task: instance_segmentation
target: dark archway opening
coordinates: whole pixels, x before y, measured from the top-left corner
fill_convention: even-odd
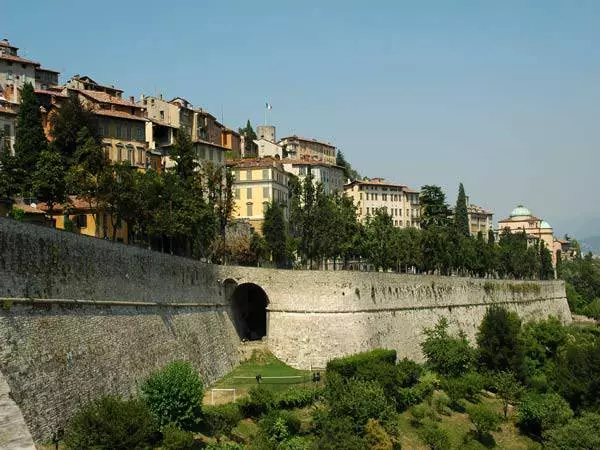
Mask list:
[[[234,323],[240,339],[245,340],[259,340],[266,336],[267,328],[267,312],[268,298],[265,292],[260,286],[250,283],[245,283],[238,286],[234,290],[231,301]]]

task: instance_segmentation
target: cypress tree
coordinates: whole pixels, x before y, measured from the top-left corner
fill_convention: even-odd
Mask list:
[[[459,233],[465,236],[470,236],[470,230],[466,197],[466,196],[462,182],[459,185],[459,190],[455,209],[454,222],[456,228]]]
[[[47,149],[48,143],[43,130],[40,106],[35,96],[34,87],[28,82],[24,87],[22,93],[22,101],[17,119],[15,143],[14,147],[16,162],[16,168],[20,172],[21,178],[20,188],[23,195],[28,195],[31,191],[32,175],[41,152]]]
[[[287,261],[287,229],[283,210],[280,204],[274,201],[268,204],[265,214],[263,225],[263,233],[273,261],[277,267],[284,267]]]

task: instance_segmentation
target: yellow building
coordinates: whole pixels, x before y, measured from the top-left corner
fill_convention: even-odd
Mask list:
[[[262,226],[267,205],[272,202],[278,202],[283,208],[286,220],[288,216],[288,199],[289,195],[288,182],[288,175],[285,171],[281,162],[272,158],[263,158],[259,159],[245,159],[227,162],[234,176],[234,184],[233,188],[234,198],[234,210],[233,217],[248,222],[255,231],[262,234]]]
[[[396,184],[388,182],[381,178],[375,178],[368,180],[356,180],[344,186],[344,191],[346,195],[352,198],[354,203],[357,207],[357,218],[363,223],[369,216],[373,216],[377,210],[381,209],[391,216],[393,221],[394,226],[402,228],[409,227],[419,228],[419,192],[411,189],[404,185]]]
[[[522,205],[518,205],[511,213],[509,217],[498,222],[498,232],[502,234],[502,230],[509,229],[512,233],[525,232],[529,239],[538,239],[543,242],[546,247],[552,252],[552,263],[556,264],[556,249],[554,244],[553,229],[549,223],[533,215],[530,210]]]
[[[489,232],[489,231],[493,229],[493,213],[479,206],[473,204],[469,204],[467,208],[471,234],[476,237],[480,231],[486,240]]]

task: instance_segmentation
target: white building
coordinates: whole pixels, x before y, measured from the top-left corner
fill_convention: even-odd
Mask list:
[[[282,159],[283,165],[286,172],[291,173],[298,177],[301,182],[310,174],[312,174],[314,184],[322,183],[325,193],[330,194],[339,192],[343,192],[344,186],[344,171],[342,167],[322,161],[293,159]]]
[[[253,141],[257,145],[258,151],[258,158],[270,157],[282,159],[283,157],[283,150],[281,146],[271,141],[264,138],[258,139]]]

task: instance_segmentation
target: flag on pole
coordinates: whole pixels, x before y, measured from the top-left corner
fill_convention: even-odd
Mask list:
[[[266,109],[269,110],[273,109],[272,108],[272,105],[271,104],[267,102],[265,105],[266,105]]]

